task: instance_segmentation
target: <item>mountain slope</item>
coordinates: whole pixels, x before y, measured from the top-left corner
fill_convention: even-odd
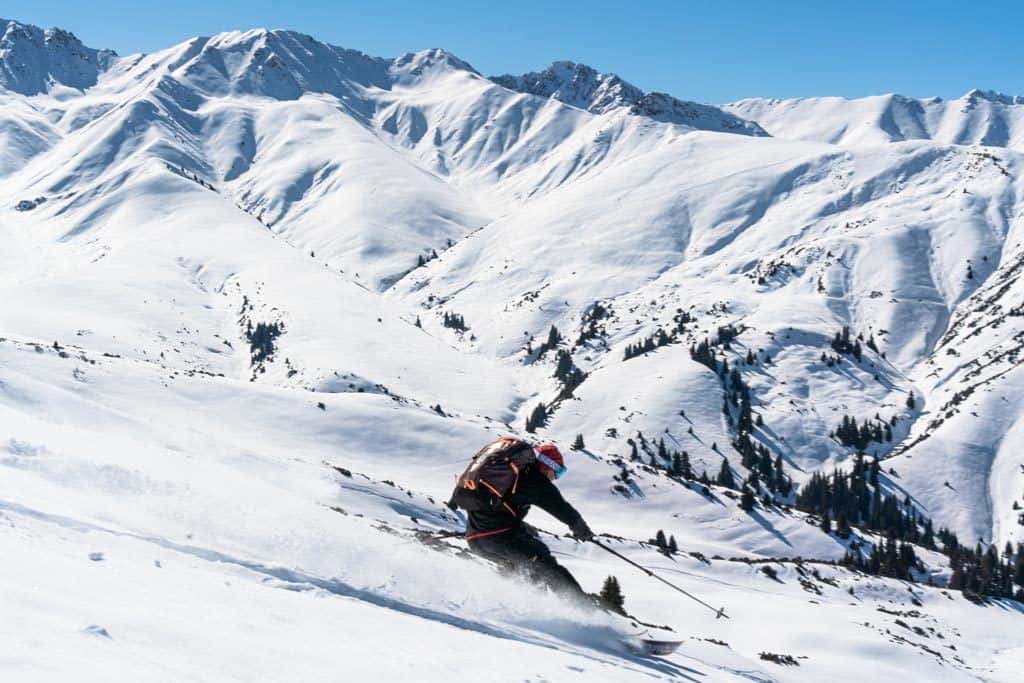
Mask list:
[[[380,661],[377,671],[458,677],[467,658],[517,652],[506,678],[699,676],[793,680],[834,678],[913,671],[921,678],[1012,680],[1022,655],[1017,602],[981,607],[944,588],[954,577],[949,557],[918,538],[911,584],[834,565],[885,540],[881,529],[822,534],[820,518],[796,509],[796,490],[824,472],[854,469],[857,449],[882,460],[875,491],[959,534],[965,545],[1021,543],[1020,364],[1024,197],[1015,100],[985,96],[971,112],[898,98],[866,102],[738,103],[720,110],[650,93],[578,64],[558,63],[540,74],[489,79],[443,49],[378,59],[291,32],[263,29],[196,38],[153,54],[120,57],[8,21],[3,64],[34,64],[34,76],[0,91],[0,288],[5,302],[0,318],[0,542],[23,570],[7,582],[32,629],[57,632],[65,654],[46,666],[30,636],[3,633],[32,653],[15,674],[64,677],[99,648],[119,669],[177,676],[293,677],[297,660],[311,679]],[[640,660],[621,649],[622,623],[571,611],[461,555],[460,542],[418,544],[425,532],[458,530],[461,520],[442,504],[467,457],[490,437],[525,431],[528,419],[537,439],[585,442],[560,485],[592,525],[626,552],[738,616],[714,623],[593,548],[548,535],[558,554],[594,591],[609,573],[622,579],[631,611],[680,628],[688,641],[680,654],[663,661]],[[121,596],[102,607],[69,592],[67,576],[80,573],[93,591]],[[663,555],[646,542],[660,528],[684,550]],[[169,622],[130,612],[130,604],[157,599]],[[671,454],[686,452],[694,477],[674,473]],[[182,664],[204,639],[225,648]],[[325,653],[327,638],[347,626],[345,648]],[[254,625],[252,633],[227,637],[234,616]],[[783,667],[760,653],[792,654],[800,666]],[[202,606],[214,605],[209,624],[189,625]],[[699,481],[726,470],[734,487]],[[37,574],[45,594],[23,588]],[[757,494],[744,510],[740,487]],[[843,424],[864,425],[852,441]],[[541,527],[561,531],[539,512]]]
[[[817,140],[845,146],[882,144],[900,141],[925,139],[948,145],[980,145],[1024,149],[1024,98],[974,89],[957,100],[945,101],[937,97],[923,100],[892,94],[851,100],[835,97],[781,100],[749,99],[726,105],[723,110],[759,123],[773,135],[796,139]]]

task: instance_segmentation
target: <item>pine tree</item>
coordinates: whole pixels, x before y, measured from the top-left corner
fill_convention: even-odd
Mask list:
[[[746,486],[743,487],[740,499],[740,506],[744,511],[748,512],[752,511],[755,506],[756,500],[752,491]]]
[[[549,330],[548,336],[544,343],[539,348],[538,357],[543,356],[547,351],[555,349],[562,340],[562,335],[553,324]]]
[[[564,383],[569,373],[572,369],[574,365],[571,355],[566,349],[559,349],[556,358],[556,367],[553,376]]]
[[[735,479],[727,458],[723,458],[720,470],[718,475],[714,483],[727,488],[736,489],[736,484]]]
[[[445,312],[443,315],[442,322],[443,326],[463,332],[469,330],[468,326],[465,322],[464,318],[461,314]]]
[[[845,510],[842,510],[839,514],[836,527],[836,534],[839,538],[846,539],[850,537],[852,530],[849,523],[847,514]]]
[[[659,548],[663,549],[667,548],[667,542],[665,534],[663,530],[659,529],[656,534],[655,539],[655,543]]]
[[[620,584],[615,576],[608,576],[605,581],[599,594],[602,603],[616,612],[624,614],[624,596],[621,590]]]
[[[534,433],[538,427],[541,427],[545,425],[549,416],[547,409],[544,403],[542,402],[536,406],[527,419],[525,427],[527,432]]]
[[[965,586],[965,579],[962,565],[958,563],[953,568],[952,575],[948,582],[949,588],[956,590],[963,590]]]
[[[670,554],[674,554],[678,552],[678,546],[674,535],[670,535],[668,543],[668,550]]]
[[[877,489],[879,485],[879,479],[880,465],[877,457],[872,460],[870,465],[868,482]]]
[[[828,512],[825,512],[822,516],[821,522],[820,526],[822,531],[827,534],[830,534],[832,530],[832,524],[831,519]]]
[[[914,410],[916,407],[916,399],[915,395],[913,391],[911,391],[908,396],[906,400],[906,404],[909,409]]]
[[[676,475],[686,480],[690,480],[694,479],[694,475],[687,451],[676,452],[673,457],[673,470]]]
[[[585,447],[583,436],[581,433],[577,434],[571,446],[571,450],[578,451],[583,450]]]

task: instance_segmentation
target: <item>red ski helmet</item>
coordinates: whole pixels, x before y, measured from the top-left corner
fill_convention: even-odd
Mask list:
[[[556,479],[564,475],[567,469],[564,463],[564,459],[558,448],[553,444],[543,444],[535,448],[536,455],[542,472],[552,472]]]

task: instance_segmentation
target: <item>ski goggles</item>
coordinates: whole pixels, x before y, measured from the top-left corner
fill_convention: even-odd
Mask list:
[[[568,469],[563,465],[561,465],[542,453],[537,453],[537,460],[552,471],[555,475],[556,479],[560,478]]]

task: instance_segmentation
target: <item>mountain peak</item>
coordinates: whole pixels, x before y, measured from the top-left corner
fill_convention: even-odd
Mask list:
[[[966,100],[971,103],[977,102],[979,100],[985,100],[994,103],[1006,105],[1019,105],[1024,104],[1024,96],[1017,96],[1005,94],[994,90],[983,90],[976,88],[965,93],[962,99]]]
[[[469,64],[446,51],[436,48],[406,54],[394,59],[374,57],[361,52],[321,42],[306,34],[288,30],[259,28],[221,33],[208,38],[196,38],[186,44],[173,68],[176,73],[204,93],[242,92],[282,99],[297,99],[305,93],[315,92],[344,95],[354,86],[388,89],[395,83],[422,78],[439,71],[462,70],[477,73]]]
[[[81,90],[95,85],[99,74],[108,68],[117,56],[112,50],[98,50],[87,47],[72,33],[58,28],[44,29],[12,20],[0,19],[0,87],[25,95],[33,95],[48,92],[55,84]]]
[[[666,122],[690,126],[699,129],[763,136],[768,135],[759,125],[713,106],[681,100],[665,93],[653,92],[647,93],[613,73],[602,73],[587,65],[568,61],[555,61],[542,72],[532,72],[519,76],[505,75],[493,77],[492,81],[509,89],[551,99],[597,114],[604,114],[617,109],[626,109],[632,114]]]
[[[569,105],[600,114],[625,106],[631,106],[643,96],[643,91],[613,74],[602,74],[590,66],[569,61],[555,61],[542,72],[530,72],[519,76],[507,75],[496,76],[491,80],[506,88],[547,98],[552,98]]]
[[[171,67],[177,77],[184,79],[203,93],[240,92],[263,95],[279,99],[296,99],[306,92],[342,93],[351,83],[388,87],[387,69],[391,61],[321,42],[306,34],[289,30],[258,28],[242,31],[231,31],[193,39],[178,49],[181,55]]]
[[[438,67],[442,68],[469,71],[473,73],[478,73],[470,64],[447,51],[439,48],[430,48],[413,53],[408,52],[392,60],[392,70],[417,75],[421,74]]]

